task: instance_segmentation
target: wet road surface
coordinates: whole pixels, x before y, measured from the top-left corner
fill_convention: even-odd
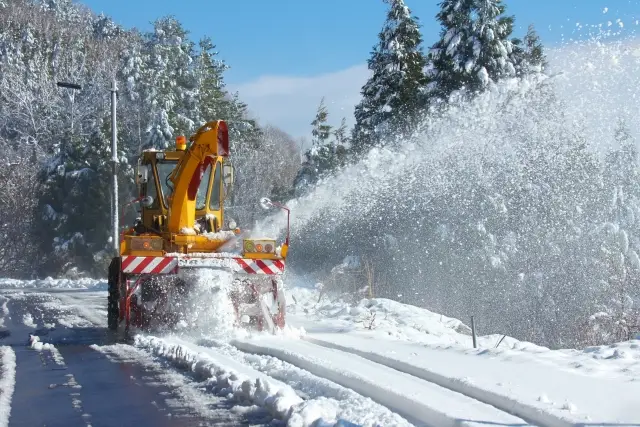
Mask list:
[[[11,315],[5,315],[0,345],[10,345],[16,354],[16,381],[9,420],[9,427],[88,427],[154,426],[161,427],[231,426],[279,426],[265,410],[254,407],[244,407],[235,402],[207,392],[205,383],[200,383],[187,372],[177,370],[154,360],[152,356],[141,357],[141,351],[121,342],[108,329],[98,326],[81,326],[61,328],[59,324],[53,329],[42,328],[38,330],[24,327],[25,315],[39,325],[55,322],[60,313],[55,310],[44,308],[29,296],[26,300],[10,300],[6,306]],[[29,334],[39,335],[41,341],[54,344],[57,350],[35,350],[29,346]],[[100,346],[100,351],[92,345]]]

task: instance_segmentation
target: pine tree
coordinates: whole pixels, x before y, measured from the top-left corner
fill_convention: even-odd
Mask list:
[[[129,156],[134,157],[141,151],[145,142],[145,131],[150,121],[149,114],[150,106],[146,104],[149,98],[146,94],[149,89],[149,84],[144,79],[148,74],[143,51],[144,45],[143,36],[138,32],[125,34],[123,40],[129,48],[122,50],[120,57],[120,65],[117,75],[119,86],[120,101],[119,110],[121,114],[119,120],[123,128],[120,138],[125,144]]]
[[[363,98],[355,109],[356,124],[353,131],[353,152],[360,153],[373,146],[380,145],[382,139],[394,134],[401,136],[410,134],[422,108],[422,93],[426,83],[424,69],[426,62],[421,48],[422,39],[417,18],[413,16],[403,0],[383,0],[390,5],[385,24],[379,35],[379,42],[374,48],[367,66],[372,72],[372,76],[363,87],[361,93]]]
[[[97,267],[99,272],[101,267],[106,268],[105,260],[100,253],[104,255],[110,230],[109,212],[110,188],[99,183],[110,181],[110,164],[106,160],[110,158],[109,147],[110,120],[106,117],[100,117],[95,122],[92,133],[81,143],[71,145],[68,149],[68,156],[65,167],[51,171],[47,179],[42,204],[42,211],[46,213],[44,221],[47,226],[42,230],[42,243],[48,252],[53,251],[55,266],[48,266],[58,272],[64,272],[74,267],[82,271],[91,271]],[[123,173],[129,168],[123,166]],[[119,157],[124,157],[121,150]]]
[[[195,55],[194,44],[187,37],[188,33],[174,17],[169,16],[154,21],[154,31],[148,38],[145,57],[147,75],[143,78],[147,87],[145,103],[153,107],[147,132],[146,147],[166,148],[173,143],[172,136],[181,134],[186,135],[195,130],[194,116],[196,105],[197,83],[195,74],[191,65]]]
[[[331,134],[332,126],[327,124],[328,113],[326,105],[324,103],[324,97],[323,97],[317,110],[316,115],[314,119],[311,123],[313,127],[312,132],[312,141],[313,147],[319,148],[327,144],[328,141]]]
[[[349,144],[350,140],[347,131],[346,118],[343,117],[340,126],[334,130],[334,137],[336,142],[336,146],[340,146],[345,147]]]
[[[320,179],[334,172],[338,168],[342,167],[346,162],[347,152],[346,145],[348,143],[346,119],[343,118],[339,127],[334,130],[332,126],[328,124],[328,113],[324,102],[324,98],[322,98],[314,119],[311,123],[313,127],[312,132],[312,147],[304,153],[304,160],[293,182],[294,190],[294,194],[299,196],[305,193],[311,185],[315,183]]]
[[[230,100],[226,98],[226,94],[224,90],[223,73],[229,68],[224,62],[216,59],[217,52],[214,51],[215,47],[210,38],[206,37],[199,42],[199,54],[196,63],[196,72],[198,80],[198,84],[197,107],[199,111],[199,117],[198,122],[203,123],[210,120],[228,118],[231,113]]]
[[[515,75],[515,68],[510,56],[514,47],[509,38],[513,30],[514,18],[510,16],[503,16],[506,8],[501,0],[473,0],[477,17],[472,27],[474,35],[472,53],[473,66],[470,71],[475,78],[471,81],[470,90],[480,90],[486,87],[489,81],[496,81],[502,78]]]
[[[323,96],[317,110],[314,119],[311,123],[312,127],[312,147],[306,151],[304,155],[305,159],[294,181],[294,186],[298,194],[304,192],[310,185],[315,183],[320,177],[322,173],[330,169],[333,151],[332,144],[329,140],[331,134],[332,126],[327,123],[328,113]]]
[[[521,76],[533,73],[540,73],[544,71],[548,64],[542,43],[533,25],[531,23],[523,40],[517,39],[511,40],[514,47],[512,53],[512,61],[516,69],[517,76]]]
[[[437,99],[446,101],[455,90],[465,89],[470,93],[484,90],[491,81],[495,82],[504,77],[514,76],[516,72],[512,57],[513,45],[509,38],[513,30],[514,17],[504,15],[505,7],[501,0],[446,0],[441,3],[441,10],[437,17],[442,26],[441,39],[432,47],[429,57],[434,65],[431,74],[433,82],[430,86],[432,96]]]
[[[469,84],[471,80],[466,64],[471,55],[470,50],[472,34],[471,19],[473,5],[471,0],[445,0],[440,3],[440,11],[436,16],[441,25],[440,40],[433,45],[429,52],[429,58],[431,65],[429,76],[432,81],[430,85],[430,96],[437,100],[447,100],[451,93]]]
[[[346,164],[347,158],[347,148],[350,142],[347,129],[346,118],[343,117],[340,126],[334,130],[333,134],[335,140],[334,144],[335,149],[334,156],[335,158],[334,163],[334,167],[342,167]]]

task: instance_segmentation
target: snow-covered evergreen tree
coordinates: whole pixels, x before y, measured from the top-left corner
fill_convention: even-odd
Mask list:
[[[206,37],[199,41],[199,50],[197,58],[195,62],[195,69],[198,82],[197,107],[199,114],[198,123],[202,123],[219,118],[228,120],[233,114],[231,106],[232,100],[228,99],[224,90],[223,73],[229,68],[226,64],[216,58],[217,52],[214,51],[215,47],[210,38]]]
[[[513,30],[514,18],[510,16],[504,16],[505,8],[502,0],[474,0],[475,12],[477,17],[472,27],[474,36],[472,50],[473,56],[469,59],[473,62],[465,65],[476,78],[471,81],[470,90],[479,90],[485,88],[489,81],[496,81],[502,78],[516,75],[511,56],[513,48],[510,37]]]
[[[173,144],[172,137],[176,135],[186,135],[195,130],[195,124],[192,118],[196,112],[197,82],[192,64],[194,55],[194,43],[187,38],[188,33],[179,21],[170,16],[159,19],[154,22],[154,31],[147,42],[145,53],[146,70],[147,74],[144,79],[147,86],[146,103],[152,107],[152,112],[146,132],[146,137],[145,147],[165,148]]]
[[[531,23],[523,40],[517,39],[512,40],[513,47],[512,54],[512,61],[516,69],[516,75],[521,76],[533,73],[542,73],[546,68],[548,64],[542,43],[533,25]]]
[[[389,6],[387,18],[379,35],[379,42],[374,48],[368,63],[368,68],[373,73],[361,90],[362,99],[355,109],[356,122],[352,137],[352,148],[355,153],[361,153],[374,146],[380,145],[385,138],[401,137],[410,134],[423,107],[422,94],[427,81],[424,73],[425,59],[422,49],[422,39],[417,18],[413,16],[403,0],[384,0]]]
[[[348,134],[348,130],[346,122],[346,118],[343,117],[340,126],[334,130],[334,135],[337,147],[341,147],[345,148],[349,145],[350,141]]]
[[[437,18],[442,23],[441,39],[431,48],[430,57],[433,65],[430,74],[433,80],[429,90],[434,98],[446,101],[451,93],[461,88],[471,93],[483,90],[491,83],[505,77],[515,76],[516,72],[512,56],[513,44],[510,38],[513,29],[514,17],[503,15],[506,8],[501,0],[446,0],[441,3],[441,10]]]
[[[332,126],[327,123],[328,113],[323,97],[317,109],[315,117],[311,123],[312,129],[312,146],[304,153],[304,160],[300,169],[294,181],[294,186],[295,190],[298,195],[304,192],[313,184],[318,180],[322,173],[330,169],[333,155],[333,144],[330,140],[332,130]]]
[[[139,33],[124,33],[122,40],[127,45],[127,49],[123,49],[120,55],[120,63],[117,74],[120,98],[118,109],[121,113],[119,120],[123,131],[119,134],[122,141],[126,141],[127,156],[133,157],[142,150],[145,142],[145,132],[150,121],[150,109],[148,104],[149,98],[147,94],[149,90],[149,84],[145,79],[148,75],[145,61],[143,36]]]
[[[327,123],[328,111],[324,102],[324,98],[323,96],[317,110],[315,118],[311,123],[312,127],[312,146],[318,148],[327,144],[331,134],[332,126]]]
[[[328,123],[328,113],[323,97],[317,110],[315,118],[311,123],[312,127],[312,147],[304,153],[304,160],[293,182],[294,189],[293,193],[298,196],[303,194],[315,183],[322,178],[334,172],[339,168],[345,165],[347,154],[346,144],[348,143],[347,132],[346,119],[343,118],[339,127],[334,130],[333,126]]]
[[[467,68],[467,63],[471,55],[470,48],[473,35],[472,28],[472,11],[473,5],[472,0],[443,0],[440,4],[440,10],[436,17],[441,25],[440,39],[431,47],[428,55],[430,62],[429,79],[430,77],[429,90],[430,98],[444,100],[446,101],[452,92],[468,85],[471,80]]]

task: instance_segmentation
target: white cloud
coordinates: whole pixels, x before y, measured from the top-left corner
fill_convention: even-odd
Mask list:
[[[269,124],[279,127],[296,138],[304,136],[310,138],[311,127],[310,123],[313,119],[317,108],[323,95],[328,109],[330,125],[338,126],[343,116],[350,127],[354,124],[353,114],[354,106],[359,102],[361,88],[369,76],[366,64],[351,67],[340,71],[309,77],[283,76],[262,76],[253,81],[234,85],[229,85],[228,89],[232,92],[239,92],[240,97],[248,106],[252,115],[257,118],[262,125]]]

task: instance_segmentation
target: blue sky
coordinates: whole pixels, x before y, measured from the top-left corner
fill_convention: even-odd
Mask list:
[[[182,0],[75,0],[87,5],[96,13],[104,12],[123,26],[149,30],[154,19],[169,14],[176,16],[190,32],[193,40],[208,34],[216,45],[221,57],[232,67],[224,76],[230,89],[237,90],[259,119],[281,127],[295,136],[307,135],[315,109],[322,96],[326,96],[330,114],[338,124],[341,116],[350,117],[361,86],[367,78],[366,61],[384,21],[387,5],[380,0]],[[529,23],[534,23],[547,47],[582,36],[595,26],[602,25],[606,28],[610,20],[617,29],[616,19],[623,20],[625,33],[637,29],[636,19],[640,19],[640,0],[506,0],[508,13],[516,16],[516,34],[524,33]],[[439,31],[435,16],[438,10],[438,0],[404,0],[420,21],[426,47],[436,41]],[[578,31],[577,23],[583,26]]]

